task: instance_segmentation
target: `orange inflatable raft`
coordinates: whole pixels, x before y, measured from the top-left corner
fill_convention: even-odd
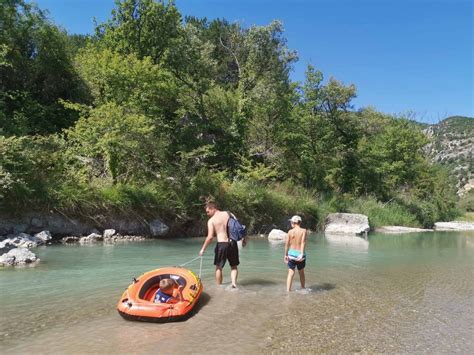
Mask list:
[[[190,270],[179,267],[170,267],[153,270],[145,273],[133,282],[124,292],[117,306],[118,311],[121,316],[127,320],[131,320],[155,322],[164,322],[184,320],[190,316],[202,292],[203,288],[200,278]],[[183,301],[179,301],[175,303],[154,303],[154,296],[159,287],[160,280],[165,278],[170,278],[175,280],[178,284],[183,286]]]

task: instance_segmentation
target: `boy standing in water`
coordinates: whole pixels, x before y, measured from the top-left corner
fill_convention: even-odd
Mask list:
[[[290,220],[292,229],[288,232],[288,236],[285,245],[285,250],[284,261],[288,264],[287,291],[290,292],[296,267],[299,273],[301,286],[304,290],[305,286],[305,275],[304,270],[306,262],[306,258],[305,249],[307,230],[300,227],[302,220],[300,216],[295,215]]]

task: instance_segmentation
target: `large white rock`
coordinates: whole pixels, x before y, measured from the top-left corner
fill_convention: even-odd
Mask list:
[[[103,240],[103,236],[99,234],[95,233],[92,233],[88,235],[88,236],[80,238],[79,243],[84,244],[93,243],[98,242]]]
[[[23,248],[16,248],[9,251],[9,252],[4,254],[0,256],[0,266],[9,266],[20,265],[39,261],[35,254],[27,249]]]
[[[270,240],[279,241],[285,241],[287,238],[287,233],[281,230],[277,229],[272,229],[268,236],[269,241]]]
[[[43,231],[34,235],[34,237],[38,239],[43,241],[45,244],[48,240],[49,242],[52,238],[51,234],[50,232],[45,230],[46,231]]]
[[[327,216],[325,223],[325,233],[333,235],[359,235],[367,233],[370,231],[370,228],[367,216],[361,214],[339,213],[332,213]]]
[[[454,221],[450,222],[436,222],[435,225],[434,229],[437,231],[469,231],[474,230],[474,223],[470,222]]]
[[[161,221],[159,219],[155,219],[149,223],[150,234],[154,237],[163,236],[167,234],[169,230],[169,227]]]
[[[10,237],[4,241],[8,241],[16,247],[23,248],[31,248],[36,247],[40,244],[44,244],[42,240],[25,233],[20,233],[14,237]]]
[[[61,243],[65,244],[70,243],[74,243],[79,242],[80,238],[81,237],[73,236],[66,236],[61,239]]]
[[[103,235],[104,239],[106,239],[110,238],[116,234],[116,230],[114,229],[106,229],[105,231],[104,229]]]
[[[433,232],[433,229],[425,229],[409,227],[397,226],[381,226],[383,227],[376,228],[375,231],[377,232],[389,234],[398,234],[409,233],[428,232]]]

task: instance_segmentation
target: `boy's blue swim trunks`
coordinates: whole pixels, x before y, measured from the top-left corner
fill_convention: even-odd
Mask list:
[[[299,270],[301,270],[305,268],[306,262],[306,254],[303,255],[303,259],[300,261],[295,261],[296,258],[302,254],[300,252],[293,249],[290,249],[288,253],[288,267],[294,271],[295,267]]]
[[[304,259],[301,261],[297,262],[289,259],[288,262],[288,266],[289,268],[294,270],[295,268],[295,267],[299,270],[301,270],[305,268],[306,263],[306,259]]]

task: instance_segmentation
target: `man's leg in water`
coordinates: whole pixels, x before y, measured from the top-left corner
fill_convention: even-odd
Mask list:
[[[215,271],[216,282],[218,285],[222,284],[222,278],[223,280],[222,273],[222,268],[218,266],[216,266],[216,273]]]
[[[304,268],[300,270],[299,269],[299,273],[301,286],[304,290],[305,286],[305,275]]]
[[[232,287],[237,287],[237,284],[238,270],[237,266],[232,266],[231,269],[231,277]]]
[[[291,290],[292,283],[293,277],[295,273],[296,272],[292,269],[290,269],[288,270],[287,283],[287,291],[290,292]]]

